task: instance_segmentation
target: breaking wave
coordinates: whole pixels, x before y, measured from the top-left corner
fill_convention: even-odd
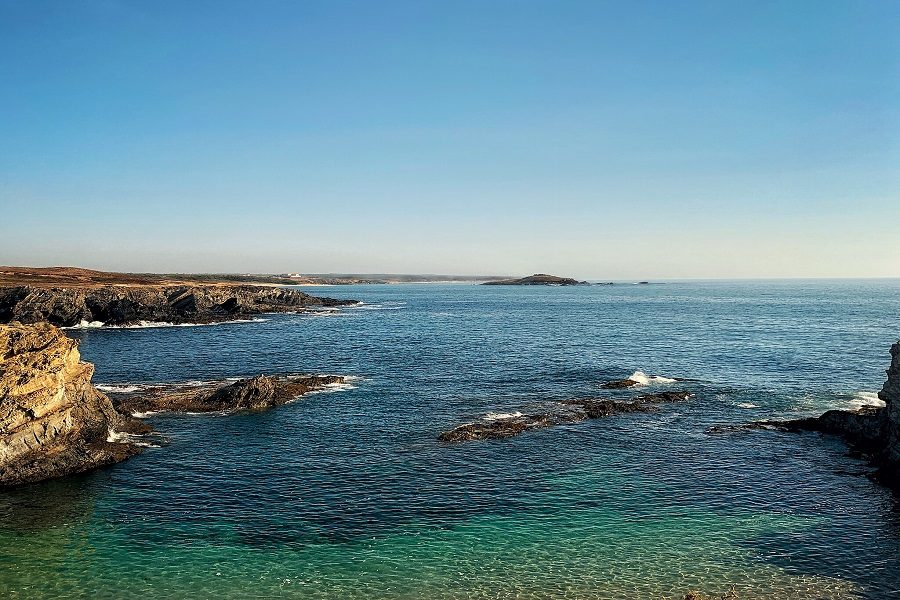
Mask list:
[[[520,417],[524,414],[518,411],[513,412],[490,412],[484,415],[482,418],[485,421],[492,421],[510,419]]]
[[[631,374],[627,379],[635,381],[640,385],[663,384],[673,383],[677,381],[677,379],[660,376],[651,376],[639,370]]]
[[[78,325],[62,327],[62,329],[76,330],[81,329],[140,329],[157,328],[180,327],[197,327],[262,322],[267,321],[267,319],[257,318],[210,322],[211,323],[178,323],[166,322],[146,321],[142,320],[135,323],[123,325],[108,325],[101,321],[90,321],[82,320]]]
[[[869,406],[878,407],[885,407],[885,402],[879,398],[877,393],[873,392],[860,391],[855,394],[849,402],[850,406],[854,408],[860,408]]]

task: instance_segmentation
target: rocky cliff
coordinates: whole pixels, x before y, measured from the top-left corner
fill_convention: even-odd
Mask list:
[[[27,325],[13,323],[0,326],[0,486],[16,485],[84,471],[120,461],[139,452],[139,447],[122,439],[126,433],[145,433],[148,427],[115,411],[108,398],[92,386],[93,365],[81,361],[76,342],[68,338],[57,328],[46,324]]]
[[[879,398],[887,404],[884,409],[886,422],[884,434],[885,443],[883,461],[887,475],[893,479],[894,483],[900,485],[900,342],[893,344],[891,351],[892,361],[887,373],[887,379],[882,389],[879,393]]]
[[[313,307],[331,307],[355,304],[355,301],[316,297],[291,289],[242,285],[148,285],[132,286],[104,285],[84,288],[74,287],[39,287],[26,285],[0,288],[0,324],[15,321],[33,323],[45,321],[58,326],[73,326],[83,322],[101,322],[108,325],[126,325],[139,322],[202,323],[233,320],[268,312],[290,312]]]

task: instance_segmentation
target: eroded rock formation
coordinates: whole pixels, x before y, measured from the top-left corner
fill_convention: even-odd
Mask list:
[[[76,342],[68,338],[57,328],[46,324],[26,325],[15,323],[0,326],[0,486],[17,485],[84,471],[120,461],[139,452],[140,447],[128,441],[125,434],[146,433],[149,427],[116,411],[107,397],[92,386],[93,365],[81,361]]]
[[[692,395],[688,392],[678,391],[648,394],[635,397],[628,401],[620,401],[602,398],[576,399],[559,402],[555,408],[544,412],[528,414],[517,413],[503,417],[487,418],[478,421],[463,424],[440,434],[438,440],[448,442],[455,442],[513,437],[529,430],[623,414],[656,411],[659,404],[684,401]]]
[[[273,312],[289,312],[320,307],[332,307],[356,304],[356,301],[317,297],[292,289],[244,285],[142,285],[134,286],[104,285],[89,287],[39,287],[26,285],[0,288],[0,323],[15,321],[33,323],[45,321],[58,326],[73,326],[85,322],[101,322],[108,325],[126,325],[141,322],[206,323],[239,319],[258,314]]]
[[[186,412],[223,412],[263,410],[282,405],[302,395],[346,382],[343,376],[327,375],[273,376],[259,375],[231,383],[221,381],[198,385],[193,384],[148,386],[137,392],[119,394],[109,393],[116,407],[121,413],[135,414],[163,411]]]

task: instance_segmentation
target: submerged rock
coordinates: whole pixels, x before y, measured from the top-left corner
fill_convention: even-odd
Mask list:
[[[467,423],[442,433],[438,437],[439,441],[454,442],[514,437],[528,430],[578,422],[622,414],[641,412],[651,412],[657,409],[657,405],[663,403],[685,401],[692,395],[688,392],[678,391],[641,395],[627,401],[620,401],[602,398],[575,399],[558,402],[556,410],[530,414],[519,413],[505,417],[487,419],[480,421]]]
[[[75,326],[83,322],[98,322],[109,325],[127,325],[142,322],[164,322],[176,324],[228,321],[271,312],[292,312],[309,308],[354,305],[356,301],[317,297],[292,289],[246,285],[103,285],[87,287],[41,287],[26,285],[0,287],[0,323],[15,321],[26,323],[45,322],[64,327]]]
[[[274,376],[260,375],[231,383],[219,381],[198,385],[193,384],[149,386],[136,392],[120,393],[111,392],[110,395],[119,411],[134,414],[157,412],[224,412],[264,410],[282,405],[305,394],[345,382],[345,377],[329,375]]]
[[[38,481],[84,471],[121,461],[140,452],[142,448],[128,440],[128,435],[146,433],[151,429],[147,425],[116,412],[108,398],[91,384],[93,365],[81,361],[76,342],[68,338],[57,328],[47,324],[28,325],[14,323],[0,326],[0,487]]]
[[[738,600],[738,596],[734,585],[730,590],[724,594],[720,595],[713,595],[709,596],[697,591],[691,591],[683,596],[683,600]]]

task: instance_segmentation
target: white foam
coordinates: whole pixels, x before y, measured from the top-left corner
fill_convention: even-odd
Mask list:
[[[629,380],[636,381],[638,385],[664,384],[673,383],[677,381],[676,379],[664,377],[665,376],[651,376],[639,370],[628,377]]]
[[[109,326],[109,328],[130,329],[160,328],[175,327],[197,327],[221,325],[262,322],[268,320],[261,318],[254,318],[250,319],[242,319],[204,323],[181,323],[146,321],[139,321],[136,323],[127,325]]]
[[[294,314],[306,317],[343,317],[348,316],[348,313],[340,310],[334,309],[330,309],[328,310],[313,310],[298,312]]]
[[[135,323],[124,325],[107,325],[101,321],[90,321],[82,320],[79,325],[64,327],[61,329],[96,329],[100,328],[105,329],[137,329],[158,328],[181,327],[198,327],[247,323],[263,322],[268,320],[263,318],[253,318],[249,319],[242,319],[204,323],[180,323],[147,321],[143,320]]]
[[[138,446],[147,447],[158,447],[157,445],[147,440],[145,436],[136,435],[127,433],[114,431],[113,429],[109,429],[106,441],[112,443],[127,443]]]
[[[161,382],[129,383],[127,382],[114,384],[110,383],[100,383],[94,384],[94,387],[103,392],[110,393],[132,393],[157,388],[199,387],[216,384],[229,381],[233,382],[242,379],[238,377],[232,377],[213,381],[205,380],[191,380],[183,382]]]
[[[128,393],[140,391],[146,389],[150,386],[139,384],[95,384],[94,387],[102,392],[113,393]]]
[[[869,406],[876,407],[883,407],[886,405],[884,401],[879,398],[877,393],[873,392],[860,391],[855,394],[853,398],[849,402],[850,406],[854,408],[860,408]]]
[[[308,395],[326,393],[330,393],[353,390],[359,386],[344,382],[342,383],[334,383],[326,384],[321,388],[311,391],[303,395]]]
[[[375,303],[371,304],[365,303],[361,303],[347,307],[353,310],[402,310],[406,308],[406,302],[387,301],[383,303]]]
[[[755,408],[759,408],[759,405],[757,405],[752,403],[748,403],[744,402],[746,403],[738,403],[737,406],[741,408],[750,409]]]
[[[523,416],[523,412],[515,411],[513,412],[490,412],[484,415],[482,419],[486,421],[491,421],[511,419]]]
[[[87,329],[100,328],[105,326],[104,322],[100,321],[93,321],[81,320],[79,324],[72,326],[62,327],[62,329]]]

